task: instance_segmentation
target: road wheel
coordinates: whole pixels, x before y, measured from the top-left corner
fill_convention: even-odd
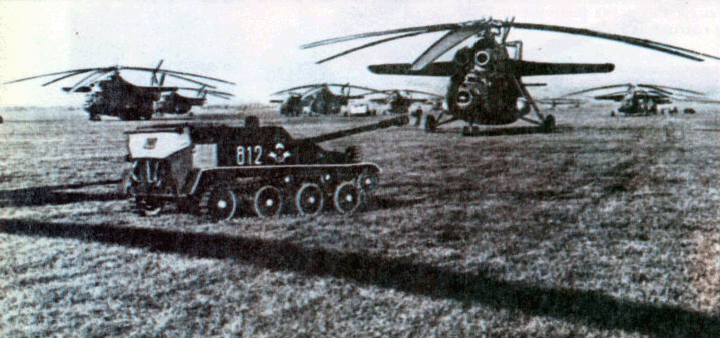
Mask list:
[[[337,211],[342,214],[351,213],[356,210],[360,203],[361,197],[359,189],[352,182],[346,181],[337,186],[333,195],[334,206]]]
[[[216,186],[206,191],[200,204],[203,213],[209,215],[214,221],[223,220],[230,220],[234,215],[237,208],[237,199],[235,194],[229,186],[219,185],[221,186]]]
[[[311,183],[304,183],[298,191],[296,197],[296,207],[299,213],[303,215],[316,215],[322,211],[324,204],[324,193],[318,185]]]
[[[282,208],[282,195],[279,189],[269,185],[261,188],[255,193],[253,206],[256,213],[259,217],[271,217],[279,214]]]
[[[136,199],[136,207],[139,213],[144,216],[155,216],[161,213],[164,205],[164,201],[157,200],[151,199],[142,198],[140,199]]]

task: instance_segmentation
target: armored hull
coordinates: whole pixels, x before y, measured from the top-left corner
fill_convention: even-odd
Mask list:
[[[261,217],[275,216],[285,211],[294,211],[301,214],[313,215],[330,208],[340,213],[352,213],[371,197],[379,179],[381,169],[373,163],[359,162],[359,149],[350,146],[345,152],[325,150],[316,143],[358,133],[407,123],[406,116],[375,124],[304,139],[293,139],[282,127],[261,127],[246,123],[246,127],[237,127],[191,124],[144,127],[128,132],[128,147],[132,166],[125,178],[128,197],[142,215],[158,214],[167,203],[175,203],[182,209],[208,215],[215,219],[228,219],[241,212],[253,213]]]

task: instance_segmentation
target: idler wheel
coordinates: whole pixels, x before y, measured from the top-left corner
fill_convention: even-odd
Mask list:
[[[295,200],[298,212],[303,215],[316,215],[322,211],[324,204],[324,193],[320,187],[313,183],[304,183],[298,191]]]
[[[340,213],[343,214],[351,213],[357,209],[360,204],[360,192],[356,185],[351,182],[347,181],[337,186],[333,195],[333,200],[335,209]]]
[[[255,193],[253,206],[256,213],[259,217],[271,217],[279,214],[282,208],[282,195],[279,189],[269,185],[268,185],[261,188]]]
[[[209,190],[204,198],[203,204],[205,213],[209,215],[214,221],[223,220],[228,220],[233,217],[237,209],[237,199],[235,194],[229,186],[216,186]]]

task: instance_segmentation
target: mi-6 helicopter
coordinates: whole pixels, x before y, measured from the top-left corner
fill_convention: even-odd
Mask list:
[[[331,84],[324,83],[320,84],[313,84],[295,87],[279,91],[271,95],[288,95],[286,99],[282,100],[271,100],[270,103],[281,103],[280,114],[288,116],[298,116],[304,113],[309,114],[327,115],[340,113],[341,109],[348,104],[350,99],[362,99],[369,93],[375,93],[380,91],[375,89],[347,84]],[[361,90],[361,94],[350,95],[351,89]],[[335,94],[330,88],[333,87],[340,88],[340,94]],[[304,90],[301,92],[297,91]]]
[[[100,121],[100,115],[114,116],[126,120],[146,120],[152,118],[155,109],[154,104],[163,97],[162,93],[176,94],[166,101],[163,111],[170,113],[187,112],[186,105],[200,105],[204,103],[204,97],[199,100],[191,100],[194,98],[179,98],[176,92],[180,89],[186,89],[199,90],[195,88],[164,86],[165,77],[171,77],[202,86],[200,91],[205,90],[205,93],[225,98],[231,94],[212,90],[215,86],[196,80],[201,79],[234,85],[234,83],[216,78],[195,74],[164,69],[160,68],[163,63],[162,59],[155,68],[123,66],[77,69],[34,76],[7,82],[9,84],[38,78],[56,76],[53,80],[43,83],[43,87],[62,80],[80,75],[86,75],[72,86],[61,88],[67,93],[88,93],[87,98],[83,108],[88,112],[90,121]],[[150,86],[138,86],[127,81],[120,74],[122,70],[151,72]]]
[[[629,83],[625,84],[610,85],[591,88],[562,95],[565,97],[597,91],[626,87],[621,90],[592,97],[597,100],[607,100],[620,102],[620,106],[611,112],[611,116],[615,116],[619,114],[630,116],[640,116],[655,115],[662,111],[657,107],[662,104],[669,104],[675,101],[689,101],[711,103],[720,103],[720,101],[709,100],[697,95],[705,95],[699,92],[687,89],[665,86],[649,84],[636,84]],[[684,113],[691,114],[696,112],[691,108],[685,108]],[[669,110],[670,114],[677,113],[678,109],[675,107]]]
[[[357,39],[388,35],[393,36],[370,42],[318,61],[320,63],[369,47],[394,40],[435,32],[448,31],[445,35],[429,47],[412,63],[369,65],[369,71],[379,74],[451,77],[447,91],[445,112],[451,117],[442,122],[442,114],[436,118],[429,115],[424,126],[427,131],[434,131],[437,126],[462,119],[470,124],[463,129],[464,134],[478,132],[476,124],[501,125],[509,124],[521,119],[537,125],[544,131],[554,130],[555,122],[554,116],[542,114],[522,81],[521,76],[553,75],[610,72],[615,68],[611,63],[600,64],[556,63],[522,61],[522,41],[506,41],[511,28],[548,31],[596,37],[656,50],[697,61],[703,61],[702,56],[720,60],[720,58],[686,49],[639,38],[599,32],[586,29],[540,24],[514,22],[514,18],[504,21],[488,18],[475,21],[415,27],[365,33],[318,41],[300,47],[309,48]],[[450,62],[434,62],[443,54],[473,36],[478,38],[471,46],[459,48]],[[533,109],[539,120],[525,117]]]

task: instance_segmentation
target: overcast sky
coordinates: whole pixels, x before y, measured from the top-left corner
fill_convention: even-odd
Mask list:
[[[367,69],[368,64],[411,62],[442,33],[429,34],[384,44],[319,65],[315,61],[366,42],[362,40],[301,51],[299,45],[322,39],[371,31],[474,20],[489,16],[501,19],[514,15],[517,22],[540,23],[584,28],[648,39],[720,56],[720,0],[665,1],[631,0],[607,1],[431,1],[427,0],[405,1],[248,0],[242,1],[16,1],[0,0],[0,83],[28,76],[79,68],[119,65],[153,67],[164,58],[163,68],[207,75],[233,81],[238,85],[218,88],[237,95],[231,102],[267,102],[271,93],[290,87],[319,82],[339,82],[379,88],[406,88],[445,93],[445,78],[373,75]],[[513,29],[508,40],[523,40],[524,59],[536,61],[615,63],[614,73],[524,78],[525,82],[547,82],[548,86],[529,89],[537,97],[551,96],[591,86],[632,82],[678,86],[710,93],[714,97],[720,96],[720,61],[695,62],[658,52],[595,38]],[[80,104],[83,94],[67,95],[59,87],[78,81],[72,79],[42,88],[42,79],[7,85],[0,84],[0,106]],[[122,75],[140,86],[149,84],[149,75],[126,72]],[[219,98],[210,103],[224,103]]]

